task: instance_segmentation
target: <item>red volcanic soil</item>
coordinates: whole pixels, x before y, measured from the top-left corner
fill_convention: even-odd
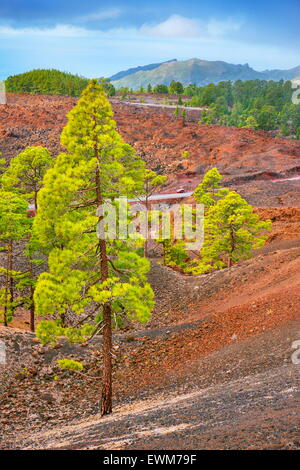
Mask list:
[[[216,166],[224,176],[225,184],[243,185],[256,180],[258,188],[250,191],[249,195],[255,205],[294,205],[289,199],[297,200],[299,182],[271,183],[271,180],[280,176],[300,173],[300,150],[299,141],[275,138],[268,132],[216,126],[200,125],[189,120],[189,113],[185,123],[173,114],[173,110],[156,109],[115,103],[113,107],[118,128],[124,139],[134,147],[152,169],[170,176],[167,189],[171,191],[182,186],[187,189],[192,189],[198,184],[203,173],[212,166]],[[59,144],[59,136],[62,128],[66,121],[66,113],[76,104],[76,99],[67,97],[8,94],[8,106],[0,106],[0,150],[8,160],[29,145],[46,145],[55,155],[62,150]],[[256,201],[256,192],[261,193],[260,181],[266,181],[274,187],[266,191],[268,198],[273,197],[269,202],[264,200]],[[182,158],[182,151],[188,151],[190,156],[186,159]],[[292,197],[286,193],[294,193]],[[281,201],[282,194],[286,195]]]
[[[3,435],[0,448],[129,449],[267,449],[300,449],[299,418],[300,366],[292,363],[293,343],[300,339],[300,207],[300,181],[271,182],[280,176],[300,173],[300,142],[274,138],[268,133],[241,129],[199,125],[192,121],[184,123],[169,112],[114,103],[115,116],[119,130],[127,142],[133,145],[149,166],[170,176],[164,192],[181,187],[192,189],[198,184],[204,171],[216,165],[224,176],[225,184],[235,188],[254,205],[257,212],[263,219],[272,218],[273,226],[269,244],[254,253],[254,257],[229,268],[201,276],[185,276],[153,261],[149,277],[157,302],[149,325],[133,325],[131,330],[114,335],[114,399],[117,406],[111,417],[100,419],[99,412],[102,366],[102,337],[96,337],[87,345],[71,345],[63,341],[54,348],[40,345],[30,332],[12,327],[23,327],[28,312],[20,311],[10,328],[0,327],[0,339],[6,342],[8,363],[0,372],[0,425]],[[60,150],[59,134],[66,120],[65,114],[77,101],[71,98],[18,95],[8,95],[8,106],[0,106],[0,148],[7,160],[29,145],[45,145],[56,155]],[[84,367],[82,374],[59,370],[56,360],[63,357],[82,360]],[[191,155],[184,161],[181,155],[186,149]]]

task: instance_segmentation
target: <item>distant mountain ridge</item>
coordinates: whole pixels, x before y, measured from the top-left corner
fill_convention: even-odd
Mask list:
[[[172,80],[179,81],[186,86],[192,83],[201,86],[211,83],[217,83],[221,81],[252,80],[256,79],[277,81],[282,80],[291,80],[300,75],[300,66],[287,70],[277,70],[279,69],[260,71],[256,71],[247,64],[232,64],[222,61],[210,61],[195,58],[184,61],[171,60],[160,64],[152,64],[121,72],[110,78],[116,88],[123,86],[134,89],[142,87],[146,88],[149,83],[153,86],[160,84],[164,84],[168,85]],[[119,78],[114,78],[119,75]]]
[[[173,59],[168,61],[159,63],[148,64],[148,65],[131,68],[127,70],[119,72],[110,77],[110,80],[113,81],[119,80],[129,75],[131,75],[139,71],[148,71],[157,68],[163,64],[177,61],[177,59]]]

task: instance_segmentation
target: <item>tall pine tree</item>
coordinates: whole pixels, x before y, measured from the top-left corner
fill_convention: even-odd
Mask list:
[[[38,199],[39,210],[34,223],[34,235],[49,253],[49,271],[39,276],[35,293],[35,303],[38,314],[53,314],[57,321],[44,321],[39,324],[36,332],[45,342],[63,334],[72,339],[82,339],[101,331],[103,335],[103,375],[101,409],[102,416],[112,412],[112,318],[118,324],[124,316],[144,322],[149,319],[153,305],[153,293],[146,277],[149,266],[148,260],[139,256],[134,240],[111,240],[104,237],[98,239],[96,231],[96,224],[102,221],[102,215],[96,216],[96,209],[108,199],[115,199],[124,195],[132,197],[143,191],[145,169],[143,161],[135,154],[133,148],[125,143],[117,131],[111,107],[102,88],[94,79],[82,94],[77,104],[68,114],[68,122],[61,135],[61,142],[68,152],[58,156],[52,169],[47,172]],[[79,321],[74,325],[68,325],[68,316],[70,312],[80,314]]]

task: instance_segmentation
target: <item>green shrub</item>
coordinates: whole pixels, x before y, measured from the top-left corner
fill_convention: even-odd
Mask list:
[[[69,359],[59,359],[61,360],[57,360],[58,366],[63,370],[68,370],[79,371],[83,370],[84,366],[83,365],[81,362]]]

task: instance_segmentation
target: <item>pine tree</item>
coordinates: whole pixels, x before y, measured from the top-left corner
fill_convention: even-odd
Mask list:
[[[174,116],[178,117],[180,112],[179,109],[179,108],[177,105],[176,108],[174,112]]]
[[[115,96],[116,92],[114,85],[111,83],[109,78],[101,77],[99,80],[100,85],[102,86],[108,97]]]
[[[27,148],[18,155],[11,159],[9,166],[4,172],[1,178],[1,184],[4,189],[16,192],[24,196],[29,201],[34,201],[34,213],[37,209],[37,199],[38,193],[42,186],[44,177],[46,172],[53,164],[53,159],[47,149],[40,146],[27,147]],[[35,324],[34,299],[33,300],[35,282],[36,278],[33,267],[34,262],[33,257],[37,248],[35,240],[34,245],[36,249],[32,250],[33,243],[30,244],[31,248],[26,249],[26,254],[28,259],[30,276],[26,279],[30,292],[30,297],[28,300],[28,306],[30,310],[30,329],[34,332]],[[22,283],[26,284],[25,279]]]
[[[155,240],[162,245],[163,251],[163,263],[165,266],[176,267],[180,268],[183,271],[187,271],[188,273],[190,259],[187,253],[184,240],[175,240],[171,238],[169,239],[163,238]]]
[[[1,181],[3,188],[10,190],[18,191],[34,201],[35,209],[37,209],[37,195],[42,186],[42,181],[47,170],[51,167],[53,160],[48,150],[40,146],[28,147],[25,150],[15,157],[11,159],[9,167],[2,176]]]
[[[3,309],[3,320],[5,327],[11,321],[14,310],[20,305],[20,299],[15,299],[14,292],[15,282],[22,277],[22,273],[14,270],[14,255],[15,243],[23,239],[29,235],[31,227],[31,222],[27,215],[27,201],[22,197],[14,193],[0,190],[0,249],[5,255],[5,261],[4,266],[0,267],[0,275],[4,277],[4,287],[0,289],[1,305]]]
[[[262,247],[267,239],[266,231],[271,229],[271,220],[263,221],[259,220],[258,215],[253,212],[253,207],[235,191],[230,191],[225,196],[209,208],[205,216],[205,223],[204,227],[205,231],[204,244],[201,250],[201,259],[191,271],[194,274],[201,274],[216,269],[222,268],[226,266],[230,267],[239,260],[251,257],[252,250]]]
[[[206,172],[206,173],[203,177],[202,183],[196,188],[193,194],[194,197],[197,202],[204,205],[206,209],[214,205],[215,205],[218,200],[228,194],[229,190],[226,188],[222,188],[221,184],[222,176],[219,172],[217,168],[213,168]]]
[[[159,229],[159,237],[155,241],[162,246],[163,254],[163,263],[165,266],[176,267],[184,271],[188,270],[189,268],[190,259],[188,254],[186,245],[188,242],[185,237],[187,228],[190,223],[184,218],[185,206],[181,205],[182,206],[173,206],[173,210],[169,213],[159,209],[155,211],[152,210],[151,215],[155,217],[157,226]]]
[[[68,122],[61,135],[61,142],[68,152],[58,156],[53,167],[47,173],[44,180],[45,187],[41,189],[38,198],[39,210],[34,222],[34,234],[49,253],[49,271],[41,274],[37,283],[35,294],[36,309],[39,314],[53,314],[57,321],[42,321],[37,328],[37,335],[45,341],[54,340],[63,333],[72,340],[82,340],[101,331],[103,335],[103,375],[101,409],[102,415],[112,412],[112,317],[118,324],[124,316],[144,322],[148,320],[153,306],[153,293],[146,277],[150,262],[137,254],[135,241],[110,240],[104,237],[98,239],[96,232],[96,224],[103,222],[103,215],[96,216],[96,210],[108,199],[115,199],[122,195],[135,196],[143,191],[144,163],[135,154],[133,148],[126,144],[116,130],[116,123],[112,120],[113,112],[102,88],[94,79],[83,93],[77,104],[68,114]],[[67,325],[67,318],[70,311],[81,315],[77,325]]]

